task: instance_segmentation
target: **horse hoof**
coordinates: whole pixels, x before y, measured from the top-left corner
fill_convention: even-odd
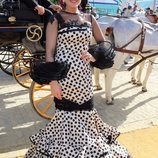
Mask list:
[[[143,87],[142,88],[142,92],[147,92],[147,89]]]
[[[109,102],[110,101],[106,100],[106,104],[109,105],[114,105],[114,102],[113,101]]]
[[[98,90],[102,90],[102,87],[100,86],[96,86],[95,90],[97,91]]]
[[[138,85],[136,86],[142,86],[142,83],[140,82],[135,83]]]
[[[135,79],[131,79],[131,81],[129,81],[129,83],[136,84],[136,80]]]

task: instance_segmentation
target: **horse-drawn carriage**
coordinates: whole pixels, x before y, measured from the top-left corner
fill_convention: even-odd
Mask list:
[[[39,85],[31,80],[29,75],[30,69],[30,59],[34,58],[39,57],[38,59],[42,57],[43,58],[44,49],[41,44],[45,43],[42,39],[43,33],[44,21],[44,17],[39,16],[36,12],[31,9],[25,4],[19,0],[2,0],[0,3],[0,68],[6,73],[14,76],[18,83],[24,87],[30,88],[30,100],[33,106],[38,113],[42,116],[46,118],[51,118],[53,114],[54,108],[53,103],[54,101],[52,95],[51,97],[50,89],[48,85]],[[38,51],[42,53],[38,54],[33,54]],[[46,10],[50,13],[50,11]]]

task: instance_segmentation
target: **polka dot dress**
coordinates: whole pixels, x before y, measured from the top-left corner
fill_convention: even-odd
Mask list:
[[[38,133],[30,137],[32,144],[31,148],[28,151],[25,156],[27,158],[130,158],[129,154],[125,147],[121,146],[115,139],[119,136],[119,132],[115,128],[108,125],[102,121],[98,115],[96,110],[86,111],[74,111],[72,112],[60,110],[57,109],[54,117],[47,126]],[[66,78],[59,81],[62,88],[63,93],[62,97],[75,103],[82,104],[92,98],[93,94],[92,85],[92,77],[90,65],[81,59],[81,52],[88,50],[88,45],[92,36],[91,25],[87,23],[81,24],[76,24],[69,23],[69,25],[65,25],[59,28],[57,42],[57,50],[55,60],[69,63],[71,66]]]

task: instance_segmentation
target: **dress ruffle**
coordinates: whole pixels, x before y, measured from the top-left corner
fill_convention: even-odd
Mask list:
[[[61,111],[57,110],[55,116],[47,126],[38,133],[30,137],[30,139],[33,144],[31,148],[28,151],[25,157],[28,158],[50,157],[53,158],[89,158],[93,157],[98,158],[128,158],[128,153],[126,149],[119,144],[116,140],[120,133],[115,128],[108,125],[104,123],[98,115],[96,110],[86,111],[79,111],[73,112]]]

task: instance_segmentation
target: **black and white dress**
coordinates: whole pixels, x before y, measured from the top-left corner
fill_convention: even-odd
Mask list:
[[[30,137],[32,144],[31,148],[28,151],[25,156],[27,158],[45,158],[43,157],[52,158],[130,158],[129,154],[125,147],[121,146],[115,139],[119,136],[119,132],[115,128],[108,125],[102,121],[95,109],[89,110],[81,110],[69,111],[61,110],[57,109],[54,117],[47,126],[38,133]],[[92,79],[92,74],[90,64],[85,62],[81,58],[81,52],[88,50],[88,46],[92,36],[92,29],[91,22],[86,19],[87,15],[81,14],[74,14],[70,15],[66,12],[61,12],[56,18],[59,24],[57,42],[57,51],[55,55],[55,60],[61,62],[66,62],[71,65],[71,66],[66,78],[58,81],[61,85],[63,94],[62,97],[70,101],[81,105],[93,98]]]

